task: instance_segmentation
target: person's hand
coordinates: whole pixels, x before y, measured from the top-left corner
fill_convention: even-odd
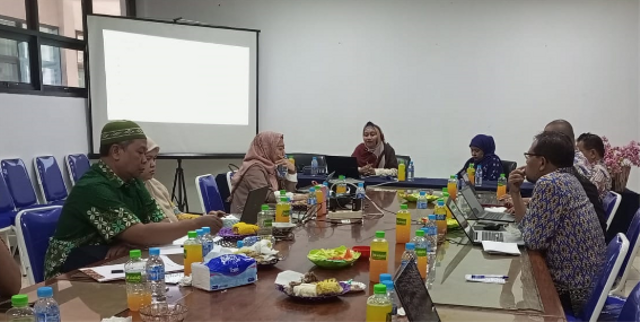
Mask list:
[[[280,166],[281,165],[286,167],[288,171],[289,174],[296,174],[297,172],[297,170],[294,164],[288,159],[287,159],[284,158],[277,161],[276,160],[276,165]]]
[[[509,176],[508,181],[510,188],[511,193],[520,193],[520,188],[523,183],[525,179],[525,169],[524,167],[520,167],[511,172]]]
[[[359,168],[359,172],[363,175],[375,175],[375,169],[370,165],[368,164],[364,166]]]
[[[222,218],[228,215],[223,211],[210,211],[207,215],[211,216],[215,216],[219,218]]]
[[[515,208],[513,206],[509,207],[506,211],[506,213],[513,214],[515,213]]]
[[[212,236],[213,234],[217,234],[222,227],[223,227],[223,223],[221,218],[218,217],[218,215],[206,215],[192,220],[198,220],[198,226],[206,227],[210,227],[211,232]]]
[[[127,254],[130,249],[129,245],[125,244],[116,244],[112,246],[111,246],[108,251],[105,257],[105,259],[119,258],[120,257],[127,255]]]

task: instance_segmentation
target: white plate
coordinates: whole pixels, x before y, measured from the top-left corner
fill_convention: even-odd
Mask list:
[[[349,292],[352,293],[365,291],[367,287],[365,283],[363,283],[355,281],[351,281],[350,284],[351,288]],[[342,281],[345,283],[349,284],[349,281]]]
[[[291,228],[296,227],[296,225],[292,223],[285,223],[277,222],[273,222],[272,225],[272,227],[277,228]]]

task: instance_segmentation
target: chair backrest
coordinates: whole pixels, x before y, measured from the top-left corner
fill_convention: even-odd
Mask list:
[[[89,170],[90,166],[90,162],[88,158],[85,154],[71,154],[66,156],[65,160],[71,183],[73,185],[83,176],[85,172]]]
[[[627,298],[621,310],[617,321],[622,322],[635,322],[640,321],[640,283],[638,283],[633,289]]]
[[[28,174],[27,169],[24,163],[21,159],[6,159],[1,161],[0,162],[0,166],[2,170],[2,174],[7,184],[10,193],[13,199],[15,206],[19,209],[35,205],[38,203],[34,188]]]
[[[607,230],[610,225],[615,215],[620,204],[622,199],[621,195],[613,191],[609,191],[605,197],[603,201],[603,206],[605,210],[607,219]]]
[[[45,203],[49,203],[64,200],[67,198],[68,194],[60,168],[54,156],[42,156],[34,158],[34,166],[39,187]]]
[[[510,173],[516,169],[517,167],[517,162],[505,160],[501,160],[503,169],[503,173],[504,173],[506,177],[508,177]]]
[[[56,229],[58,220],[60,216],[62,207],[60,206],[46,206],[39,208],[33,208],[20,211],[16,218],[16,226],[19,251],[23,267],[26,269],[28,280],[32,284],[38,283],[44,280],[44,268],[46,251],[49,245],[49,241]]]
[[[195,183],[198,193],[203,211],[207,213],[214,210],[225,210],[224,206],[218,186],[214,177],[210,173],[205,175],[197,176],[195,180]]]
[[[8,188],[3,176],[0,176],[0,214],[3,213],[9,212],[15,210],[15,205],[11,196]]]
[[[289,158],[293,157],[295,161],[295,165],[299,173],[303,172],[304,167],[308,167],[312,165],[311,164],[313,157],[317,157],[318,165],[321,169],[326,166],[325,156],[316,154],[308,153],[286,153]]]
[[[618,233],[610,242],[606,248],[605,261],[602,271],[596,282],[593,292],[587,301],[583,308],[582,316],[581,317],[582,321],[596,322],[598,319],[603,308],[609,293],[614,283],[629,248],[629,242],[623,233]]]
[[[612,291],[614,294],[622,296],[622,293],[625,287],[625,283],[627,279],[629,273],[633,267],[632,263],[636,256],[640,247],[640,208],[635,214],[632,220],[626,233],[626,237],[628,238],[629,242],[629,250],[626,255],[623,262],[618,274],[619,280],[618,278],[617,283]]]

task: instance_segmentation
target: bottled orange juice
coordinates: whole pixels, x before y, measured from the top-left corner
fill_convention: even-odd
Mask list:
[[[402,160],[398,166],[398,171],[397,175],[398,181],[405,181],[406,179],[406,166]]]
[[[507,193],[507,180],[505,176],[505,174],[501,174],[499,180],[498,178],[497,194],[497,198],[501,198],[503,196]]]
[[[447,185],[447,191],[452,199],[452,200],[456,200],[457,194],[457,188],[458,180],[457,175],[451,175]]]
[[[289,223],[290,221],[290,214],[291,206],[286,197],[280,199],[280,201],[276,206],[276,216],[275,220],[276,222],[280,222]]]
[[[411,215],[407,208],[407,204],[402,204],[400,211],[397,212],[396,217],[396,243],[406,243],[410,241],[411,237]]]
[[[347,187],[345,177],[344,175],[340,175],[339,178],[339,182],[336,188],[336,194],[345,194],[347,190]]]
[[[380,274],[387,273],[388,271],[389,244],[385,238],[385,231],[376,231],[375,235],[376,237],[372,242],[370,248],[370,270],[369,268],[370,281],[375,282],[379,282]]]
[[[130,259],[124,266],[127,298],[128,308],[132,311],[138,311],[143,306],[151,304],[151,295],[149,286],[146,278],[145,267],[145,263],[141,258],[141,250],[130,250]]]
[[[467,167],[467,172],[469,183],[472,186],[476,185],[475,184],[475,168],[473,163],[470,163],[468,169]]]
[[[196,231],[188,231],[188,239],[184,243],[183,247],[184,251],[184,276],[191,276],[191,263],[198,263],[203,261],[202,244],[197,241],[197,235]]]
[[[438,239],[438,243],[442,243],[445,239],[447,232],[447,223],[446,216],[447,214],[445,205],[443,199],[438,199],[436,207],[434,211],[436,218],[437,231]]]

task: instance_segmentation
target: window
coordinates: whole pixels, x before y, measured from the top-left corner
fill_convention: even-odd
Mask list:
[[[86,23],[86,14],[92,13],[110,15],[122,15],[135,13],[135,0],[0,0],[0,92],[87,97],[84,59],[86,42],[84,35],[84,27]]]

